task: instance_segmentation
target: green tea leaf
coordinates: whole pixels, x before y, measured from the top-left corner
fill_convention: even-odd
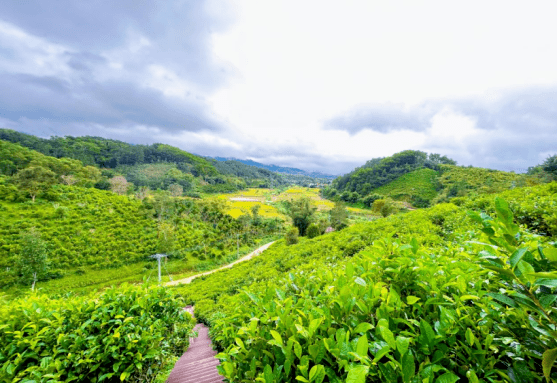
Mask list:
[[[346,276],[350,279],[353,277],[354,273],[354,267],[352,263],[350,262],[348,263],[347,263],[345,271],[346,272]]]
[[[266,365],[264,369],[264,375],[265,383],[273,383],[274,380],[273,377],[272,369],[270,365]]]
[[[294,345],[294,351],[296,356],[300,359],[301,357],[302,352],[302,348],[300,344],[297,342],[295,342]]]
[[[363,357],[367,356],[368,352],[368,340],[366,334],[364,334],[364,335],[360,337],[357,343],[356,351],[359,356]]]
[[[499,197],[495,197],[495,206],[497,214],[501,221],[507,224],[511,223],[513,219],[513,216],[510,210],[509,210],[507,202],[503,199]]]
[[[412,305],[419,301],[421,299],[415,296],[407,296],[406,298],[407,304]]]
[[[356,277],[354,281],[355,281],[355,283],[362,286],[366,286],[367,284],[365,280],[359,277]]]
[[[435,383],[454,383],[458,381],[459,379],[459,377],[450,372],[446,372],[446,373],[440,376],[436,379]]]
[[[321,383],[322,383],[325,377],[325,369],[323,365],[315,365],[315,367],[314,365],[310,371],[309,376],[309,378],[310,382]]]
[[[429,349],[432,350],[434,343],[435,338],[435,334],[430,324],[423,320],[421,320],[420,324],[420,328],[421,334],[425,339],[427,342]]]
[[[510,264],[513,270],[517,266],[518,262],[522,259],[528,250],[528,249],[526,246],[525,248],[521,248],[516,250],[510,257]]]
[[[403,381],[408,383],[415,374],[415,363],[414,358],[410,350],[403,356],[402,361],[402,367]]]
[[[557,286],[557,279],[553,279],[544,278],[540,279],[537,279],[535,282],[536,285],[540,285],[545,286],[552,288],[554,287],[555,289]]]
[[[549,381],[550,383],[550,374],[551,370],[555,363],[557,358],[557,350],[555,347],[554,349],[550,349],[545,351],[543,354],[543,359],[542,363],[543,369],[543,373],[548,383]]]
[[[473,370],[468,370],[466,374],[467,377],[469,381],[469,383],[479,383],[479,380],[476,374]]]
[[[410,338],[403,337],[401,336],[397,336],[396,341],[396,346],[401,356],[405,355],[408,349],[410,342]]]
[[[379,331],[383,339],[387,342],[391,349],[396,349],[396,345],[393,333],[389,330],[389,328],[383,326],[378,328]]]
[[[365,383],[367,373],[368,373],[369,368],[368,366],[360,365],[356,365],[358,366],[350,367],[348,375],[346,381],[346,383]]]
[[[513,299],[502,294],[496,293],[494,293],[490,292],[492,293],[487,293],[487,295],[498,301],[499,301],[511,307],[517,307],[517,305],[515,301]]]
[[[357,327],[354,328],[352,332],[353,334],[364,333],[372,329],[373,328],[372,324],[366,322],[362,322],[364,323],[360,323]]]

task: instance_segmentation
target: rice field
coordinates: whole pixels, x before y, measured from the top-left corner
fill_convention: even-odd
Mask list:
[[[322,198],[319,193],[319,188],[292,187],[286,190],[274,189],[261,189],[253,188],[230,194],[221,194],[217,198],[227,201],[227,213],[236,218],[244,214],[250,214],[251,208],[258,203],[260,207],[259,213],[262,217],[271,218],[279,217],[288,220],[288,218],[273,206],[276,202],[299,198],[303,196],[308,197],[312,200],[313,205],[318,208],[318,212],[326,212],[334,207],[334,202]],[[369,210],[347,207],[351,215],[366,217],[371,216],[374,214]]]

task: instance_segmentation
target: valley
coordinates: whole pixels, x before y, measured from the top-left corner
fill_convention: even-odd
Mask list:
[[[219,360],[218,373],[228,381],[300,382],[485,382],[556,381],[556,156],[522,174],[460,166],[447,157],[410,150],[374,160],[330,182],[307,175],[294,181],[274,172],[234,160],[212,161],[164,144],[136,145],[94,137],[41,138],[0,128],[0,381],[26,382],[83,381],[166,381],[177,359],[186,351],[197,321],[206,325]],[[161,284],[157,279],[157,265],[150,255],[163,253]],[[195,320],[182,309],[193,305]]]

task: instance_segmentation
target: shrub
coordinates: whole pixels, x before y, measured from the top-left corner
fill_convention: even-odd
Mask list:
[[[297,227],[292,227],[292,228],[288,230],[285,236],[285,241],[287,245],[292,245],[298,243],[298,238],[299,234],[298,229]]]
[[[307,237],[310,238],[314,238],[322,234],[319,226],[317,224],[313,223],[309,225],[307,229]]]
[[[170,355],[182,353],[186,349],[193,322],[190,315],[183,312],[184,299],[175,299],[170,290],[160,287],[124,286],[109,289],[99,296],[77,297],[68,297],[53,299],[43,295],[34,295],[0,306],[0,381],[33,381],[37,382],[58,381],[86,381],[91,382],[137,380],[144,381],[153,379],[159,368]]]

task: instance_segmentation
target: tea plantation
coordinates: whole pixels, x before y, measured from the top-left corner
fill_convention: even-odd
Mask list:
[[[466,199],[384,218],[288,246],[280,242],[249,263],[205,277],[177,290],[188,303],[196,304],[196,318],[210,324],[213,339],[220,351],[220,372],[232,382],[262,381],[267,382],[510,382],[556,381],[556,183],[511,190],[500,195]]]

